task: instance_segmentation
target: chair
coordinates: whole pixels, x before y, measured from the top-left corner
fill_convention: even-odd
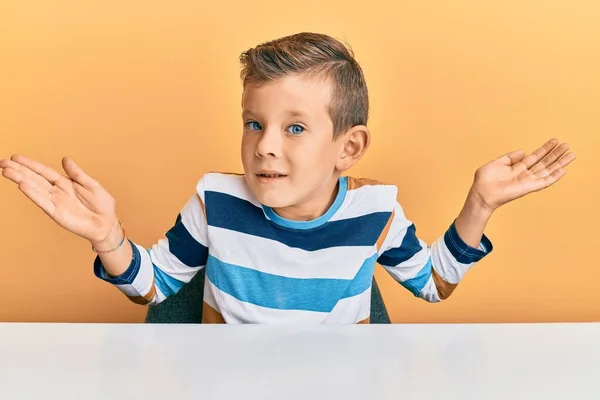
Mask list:
[[[146,323],[201,323],[202,316],[203,293],[205,277],[205,270],[203,267],[188,284],[184,285],[178,293],[169,297],[158,305],[149,307],[146,317]],[[373,277],[371,296],[371,309],[370,324],[388,324],[391,322],[380,291],[374,278]]]

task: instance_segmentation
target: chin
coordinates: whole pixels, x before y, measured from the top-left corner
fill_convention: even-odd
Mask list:
[[[268,207],[275,208],[282,208],[287,207],[291,205],[291,201],[286,201],[286,199],[282,198],[281,194],[278,195],[274,193],[265,194],[267,193],[262,193],[256,194],[255,192],[255,196],[260,203]]]
[[[290,206],[292,203],[289,199],[285,199],[281,192],[277,193],[277,191],[273,190],[266,191],[251,186],[251,190],[255,198],[262,204],[269,207],[274,208],[281,208]]]
[[[254,197],[263,205],[273,208],[280,208],[287,207],[293,204],[290,198],[282,193],[288,191],[280,187],[266,187],[258,182],[256,182],[252,179],[248,179],[246,175],[246,181]]]

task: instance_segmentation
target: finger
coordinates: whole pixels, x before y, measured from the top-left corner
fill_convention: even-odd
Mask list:
[[[50,187],[43,187],[39,185],[34,181],[26,179],[22,171],[11,168],[4,168],[2,172],[3,176],[16,183],[21,191],[37,205],[41,207],[45,211],[50,212],[54,209],[54,205],[51,200],[52,195],[51,190],[53,186],[46,181]]]
[[[544,189],[557,182],[561,178],[565,175],[566,169],[559,167],[550,174],[545,177],[539,179],[533,180],[530,186],[530,191],[538,191]]]
[[[537,178],[543,178],[553,173],[557,170],[561,168],[566,168],[571,162],[575,160],[576,157],[574,153],[568,153],[556,161],[546,168],[536,173],[535,176]]]
[[[54,170],[50,168],[43,164],[29,158],[21,155],[12,155],[11,160],[20,164],[28,168],[36,173],[40,175],[53,184],[63,183],[66,178]]]
[[[7,172],[2,174],[16,183],[20,183],[22,181],[27,181],[41,189],[50,190],[52,184],[47,180],[33,171],[26,167],[18,163],[11,160],[3,160],[0,162],[0,166]]]
[[[565,154],[569,148],[569,145],[566,143],[562,143],[557,147],[549,154],[531,168],[532,173],[536,173],[549,166],[553,164],[554,162]]]
[[[8,179],[17,184],[19,184],[23,182],[24,178],[23,174],[13,168],[3,168],[2,175],[3,176]]]
[[[47,214],[54,219],[55,210],[55,206],[51,199],[51,192],[47,191],[39,190],[28,182],[22,182],[18,187],[22,193],[30,199]]]
[[[30,186],[37,191],[48,192],[49,188],[46,186],[41,186],[35,181],[27,178],[21,171],[11,168],[4,168],[1,175],[10,180],[20,186],[21,185],[26,184]],[[50,188],[53,186],[48,183]]]
[[[11,161],[6,159],[1,159],[0,162],[0,168],[2,168],[3,169],[7,167],[7,162]]]
[[[518,151],[513,151],[506,154],[502,156],[498,159],[503,164],[509,166],[514,164],[522,160],[526,153],[522,150],[516,150]]]
[[[77,165],[73,160],[65,156],[62,161],[63,168],[69,177],[74,181],[85,187],[93,187],[99,185],[96,181],[84,172],[82,168]]]
[[[522,162],[527,169],[529,169],[545,157],[549,153],[553,150],[558,143],[558,139],[551,139],[545,143],[545,144],[523,159]]]

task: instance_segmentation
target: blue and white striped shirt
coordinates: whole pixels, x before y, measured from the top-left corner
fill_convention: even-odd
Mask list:
[[[197,183],[196,191],[180,212],[173,227],[150,250],[132,242],[133,258],[129,268],[119,277],[109,278],[98,256],[94,263],[94,270],[97,277],[113,284],[133,301],[142,304],[157,304],[176,293],[202,268],[206,268],[202,322],[250,323],[366,323],[370,316],[371,285],[376,262],[382,265],[393,278],[416,296],[430,302],[439,302],[447,297],[469,269],[492,250],[492,244],[484,234],[479,248],[468,246],[459,236],[453,224],[432,246],[417,237],[414,224],[406,218],[397,198],[397,187],[370,180],[340,177],[336,199],[326,213],[313,221],[292,221],[283,218],[254,198],[243,175],[208,173]]]

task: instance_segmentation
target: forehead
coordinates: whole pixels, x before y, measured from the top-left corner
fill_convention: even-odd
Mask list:
[[[307,113],[326,113],[329,105],[331,94],[331,87],[328,81],[321,79],[302,76],[287,76],[274,80],[258,84],[250,83],[245,86],[242,98],[242,106],[244,111],[265,112],[271,112],[276,113],[280,111],[288,112],[291,110],[295,110]]]

